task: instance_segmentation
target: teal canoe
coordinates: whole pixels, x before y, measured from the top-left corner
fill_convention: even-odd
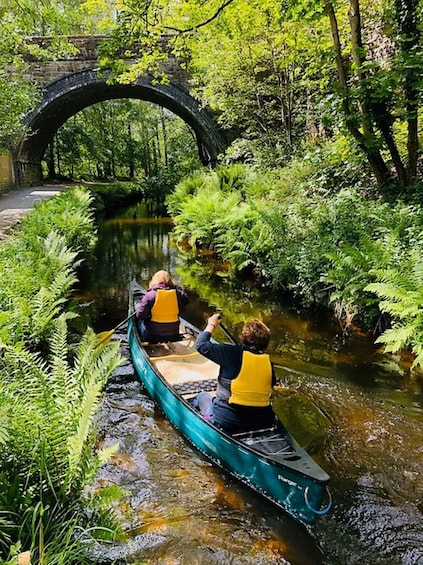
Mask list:
[[[218,366],[195,351],[195,340],[200,330],[185,320],[180,319],[180,339],[176,342],[149,344],[142,342],[133,316],[128,322],[128,341],[134,367],[146,391],[176,429],[196,448],[215,464],[269,500],[302,524],[314,524],[318,516],[328,513],[332,504],[331,496],[328,487],[329,476],[295,440],[280,423],[268,429],[230,435],[204,420],[190,401],[199,391],[206,390],[213,393],[217,383]],[[146,291],[134,280],[130,285],[129,314],[133,313],[135,304]]]

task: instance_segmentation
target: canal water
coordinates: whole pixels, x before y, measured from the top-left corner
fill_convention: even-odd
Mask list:
[[[169,269],[175,280],[189,291],[190,303],[182,315],[195,324],[203,327],[206,317],[217,310],[223,313],[225,326],[236,336],[245,318],[260,317],[271,328],[272,338],[269,350],[287,397],[280,407],[292,433],[331,476],[330,487],[334,502],[331,512],[306,529],[269,503],[213,466],[183,440],[155,407],[126,363],[109,384],[99,437],[103,444],[119,443],[119,453],[100,472],[98,484],[120,484],[127,492],[117,510],[126,530],[126,541],[99,550],[102,556],[117,563],[180,564],[215,564],[366,565],[423,565],[423,373],[409,370],[413,359],[384,355],[368,336],[357,332],[346,338],[332,317],[323,311],[306,311],[247,281],[232,281],[225,266],[206,256],[192,258],[172,244],[172,225],[145,204],[139,204],[101,223],[98,242],[93,258],[81,270],[81,284],[77,297],[82,325],[88,322],[97,332],[114,328],[127,316],[129,283],[134,277],[145,286],[156,269]]]

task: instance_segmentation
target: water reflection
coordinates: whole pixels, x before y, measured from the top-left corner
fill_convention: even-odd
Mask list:
[[[267,564],[317,565],[323,562],[323,556],[316,543],[305,529],[264,501],[245,487],[231,480],[192,449],[155,408],[151,400],[144,395],[138,380],[132,380],[123,367],[107,387],[107,397],[99,431],[101,445],[121,444],[119,452],[107,465],[103,466],[97,478],[98,485],[112,483],[126,488],[127,494],[118,510],[127,533],[127,542],[99,548],[98,553],[103,560],[126,559],[128,563],[163,564],[213,564],[220,565],[236,563],[248,565]]]
[[[78,299],[83,320],[89,319],[96,331],[111,329],[126,317],[129,281],[134,277],[142,284],[146,284],[154,271],[163,268],[169,270],[177,281],[187,287],[192,300],[183,315],[197,325],[203,325],[208,314],[217,310],[223,312],[225,325],[236,336],[245,318],[259,316],[270,326],[272,333],[270,351],[280,379],[290,388],[302,394],[328,419],[323,433],[316,434],[317,423],[304,422],[312,427],[310,443],[316,460],[331,475],[335,504],[333,512],[319,521],[308,536],[284,515],[200,459],[156,412],[136,383],[107,396],[112,422],[108,431],[123,442],[121,459],[112,462],[120,477],[130,476],[131,496],[128,500],[128,530],[140,546],[138,556],[148,563],[273,563],[347,565],[353,564],[423,564],[423,446],[422,375],[410,370],[410,358],[384,356],[365,335],[357,335],[344,342],[334,321],[321,311],[304,312],[246,281],[232,282],[225,268],[208,258],[186,259],[171,246],[169,220],[145,218],[146,208],[141,205],[101,224],[94,261],[84,267]]]

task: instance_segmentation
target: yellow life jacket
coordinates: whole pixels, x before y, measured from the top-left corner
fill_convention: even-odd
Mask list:
[[[227,402],[246,406],[262,407],[269,406],[272,387],[272,369],[269,354],[256,354],[246,351],[243,352],[241,369],[237,377],[231,381],[231,395]]]
[[[166,323],[177,322],[179,319],[179,310],[176,289],[156,289],[156,296],[154,304],[151,310],[151,321],[161,323]]]

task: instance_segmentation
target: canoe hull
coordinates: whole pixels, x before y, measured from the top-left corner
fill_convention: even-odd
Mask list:
[[[300,456],[293,457],[284,464],[276,463],[269,458],[250,449],[207,422],[172,388],[165,381],[152,365],[143,347],[133,321],[128,323],[128,339],[134,367],[148,394],[160,408],[175,428],[181,432],[190,443],[198,449],[210,460],[275,504],[303,524],[313,524],[319,514],[327,513],[319,510],[326,495],[329,477],[319,468],[303,450],[299,448]],[[295,460],[304,456],[308,458],[311,471],[318,468],[317,478],[304,472],[299,472]]]

